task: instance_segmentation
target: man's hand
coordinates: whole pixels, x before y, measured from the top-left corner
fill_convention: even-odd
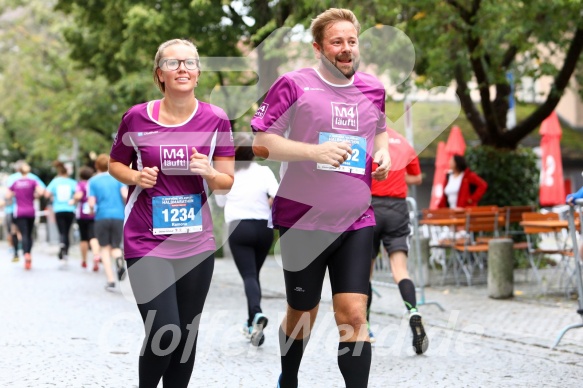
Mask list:
[[[371,177],[379,181],[382,181],[386,179],[391,165],[391,161],[388,149],[379,149],[374,155],[373,161],[379,165],[376,170],[372,172]]]
[[[328,141],[317,145],[314,149],[314,154],[312,159],[316,162],[323,164],[329,164],[337,168],[338,167],[347,160],[352,153],[352,151],[350,147],[350,143],[346,142],[332,142]]]

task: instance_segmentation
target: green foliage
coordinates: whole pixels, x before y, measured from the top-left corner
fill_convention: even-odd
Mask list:
[[[479,205],[515,206],[526,205],[536,205],[538,201],[539,179],[539,170],[537,166],[537,157],[531,149],[521,147],[512,151],[486,146],[467,148],[465,157],[470,168],[488,183],[488,188]]]
[[[104,109],[111,109],[111,105],[103,107],[111,102],[111,91],[101,78],[89,79],[86,71],[80,70],[67,58],[68,49],[58,30],[69,21],[63,15],[52,12],[51,3],[40,0],[30,0],[18,2],[4,2],[0,8],[5,14],[0,20],[0,52],[3,58],[0,70],[0,93],[4,96],[0,112],[0,150],[6,158],[0,168],[6,169],[11,161],[22,158],[29,159],[34,168],[49,169],[51,159],[73,159],[73,138],[78,140],[81,155],[93,151],[100,152],[111,143],[111,133],[116,131],[102,114]],[[17,9],[11,8],[18,5]]]

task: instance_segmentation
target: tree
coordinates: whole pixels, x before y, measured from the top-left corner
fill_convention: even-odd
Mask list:
[[[386,8],[385,12],[375,12],[377,23],[395,23],[410,36],[417,49],[418,59],[416,66],[417,82],[423,86],[448,85],[454,79],[463,110],[484,145],[513,149],[553,111],[567,87],[583,51],[583,2],[579,0],[533,0],[527,1],[477,0],[414,0],[405,2],[391,2],[373,1],[371,6]],[[531,115],[511,129],[506,127],[506,116],[508,111],[511,88],[507,76],[510,71],[518,82],[525,76],[536,80],[545,77],[553,78],[551,90],[546,99]],[[470,95],[474,81],[480,96],[479,108],[473,101]]]
[[[87,78],[86,72],[76,69],[67,57],[68,49],[59,31],[68,20],[61,14],[55,14],[50,3],[42,0],[0,1],[0,34],[2,61],[0,68],[0,92],[4,96],[0,110],[0,126],[2,153],[10,161],[21,158],[26,158],[38,167],[62,155],[72,156],[73,137],[78,140],[81,152],[95,151],[100,152],[111,139],[111,133],[115,131],[107,121],[95,116],[108,100],[109,89],[103,78],[91,80]]]
[[[151,81],[152,58],[159,44],[172,38],[186,38],[193,41],[203,57],[239,57],[255,48],[261,41],[278,27],[290,21],[293,1],[283,0],[272,4],[267,0],[220,1],[216,0],[177,0],[170,2],[155,0],[96,0],[88,2],[84,0],[58,0],[55,9],[72,16],[76,23],[64,29],[64,35],[71,48],[71,58],[84,68],[90,69],[95,76],[102,75],[118,90],[119,105],[127,108],[135,104],[159,96]],[[203,100],[209,97],[199,93],[210,92],[217,85],[249,85],[269,79],[274,80],[281,60],[259,50],[258,60],[258,73],[265,73],[264,77],[256,77],[253,67],[247,72],[220,71],[207,73],[202,77],[197,96]],[[236,95],[229,95],[229,89],[222,88],[224,108],[229,114],[239,102]],[[203,71],[213,70],[203,66]]]

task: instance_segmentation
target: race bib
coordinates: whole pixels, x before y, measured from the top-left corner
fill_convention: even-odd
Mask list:
[[[350,135],[320,132],[319,137],[319,145],[328,141],[335,142],[350,142],[352,153],[347,160],[338,167],[335,167],[329,164],[324,164],[318,163],[316,168],[320,170],[345,172],[355,174],[364,175],[366,168],[366,138]]]
[[[194,195],[174,196],[160,196],[152,198],[153,223],[153,227],[152,231],[154,235],[167,234],[178,234],[198,232],[202,231],[201,194],[192,194]]]
[[[66,185],[58,185],[56,188],[56,196],[55,196],[58,202],[68,202],[72,197],[72,188],[68,185],[64,184]]]

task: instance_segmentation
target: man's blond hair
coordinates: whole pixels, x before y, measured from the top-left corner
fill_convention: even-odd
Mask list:
[[[312,20],[310,27],[314,42],[321,46],[322,46],[325,31],[329,25],[341,21],[347,21],[353,24],[358,35],[360,32],[360,24],[353,12],[347,9],[331,8],[322,13]]]

